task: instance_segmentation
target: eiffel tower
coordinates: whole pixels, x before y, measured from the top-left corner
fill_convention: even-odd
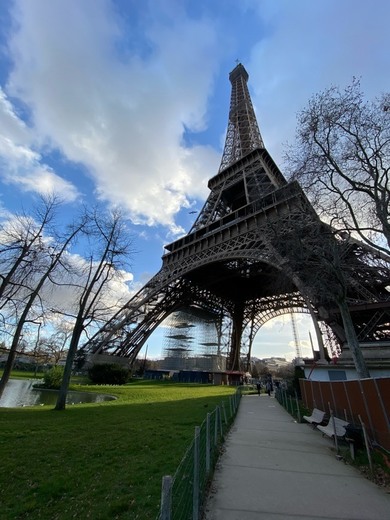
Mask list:
[[[332,351],[341,351],[345,338],[341,319],[334,302],[324,301],[293,272],[285,267],[286,263],[270,230],[288,225],[293,219],[318,220],[314,210],[297,182],[287,181],[266,149],[258,125],[247,85],[248,74],[243,65],[239,63],[229,75],[232,88],[226,141],[218,173],[208,181],[210,194],[188,234],[166,246],[160,271],[115,315],[81,348],[81,355],[91,357],[102,354],[125,357],[131,365],[150,335],[171,314],[180,310],[192,312],[202,311],[216,320],[228,319],[231,323],[227,368],[239,371],[243,342],[248,341],[248,360],[252,343],[259,328],[271,318],[285,313],[300,312],[310,313],[317,332],[321,360],[326,357],[321,326],[325,331]],[[390,341],[389,293],[386,287],[390,262],[357,241],[351,240],[345,254],[347,262],[352,262],[355,267],[348,284],[348,301],[354,315],[354,322],[360,341]]]

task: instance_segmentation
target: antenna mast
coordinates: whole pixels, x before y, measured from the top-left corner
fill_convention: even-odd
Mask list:
[[[296,352],[296,356],[297,358],[301,358],[302,356],[300,348],[300,342],[298,332],[295,316],[293,312],[290,313],[293,332],[295,347]]]

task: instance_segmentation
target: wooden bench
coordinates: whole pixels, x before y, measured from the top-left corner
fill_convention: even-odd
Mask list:
[[[320,409],[314,408],[311,415],[309,416],[303,416],[303,419],[310,423],[315,427],[320,424],[323,423],[326,417],[326,413]]]
[[[350,424],[346,421],[335,417],[331,418],[326,426],[320,426],[322,425],[317,426],[318,430],[319,430],[325,435],[332,438],[336,436],[340,438],[344,438],[346,434],[346,427]]]

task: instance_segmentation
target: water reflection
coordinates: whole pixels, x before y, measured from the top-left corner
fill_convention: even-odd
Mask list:
[[[39,389],[34,389],[33,385],[42,382],[38,380],[24,380],[10,379],[6,386],[0,401],[0,407],[16,407],[40,405],[55,405],[57,398],[57,391],[53,390]],[[67,404],[94,403],[116,399],[108,395],[85,392],[81,392],[69,391],[67,397]]]

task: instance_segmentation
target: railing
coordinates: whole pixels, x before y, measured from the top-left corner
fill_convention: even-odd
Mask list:
[[[187,450],[176,471],[173,476],[164,476],[162,480],[161,505],[157,520],[199,520],[203,506],[207,489],[220,452],[220,448],[237,412],[241,396],[241,388],[239,387],[234,395],[229,397],[228,402],[224,401],[212,412],[207,414],[206,418],[201,425],[196,427],[193,440]]]
[[[294,392],[294,397],[285,389],[281,388],[277,388],[275,391],[275,397],[278,401],[287,411],[291,415],[296,418],[298,422],[302,422],[302,414],[297,392]]]

